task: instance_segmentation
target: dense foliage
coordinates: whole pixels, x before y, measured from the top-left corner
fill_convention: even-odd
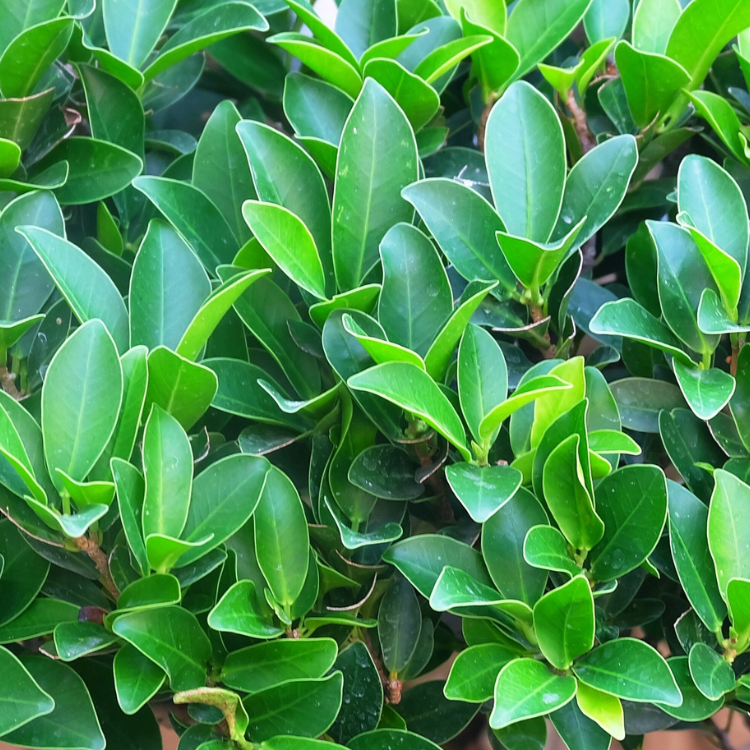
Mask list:
[[[570,750],[606,750],[614,736],[633,749],[654,729],[695,727],[729,742],[710,718],[724,705],[745,716],[750,708],[750,345],[749,229],[750,173],[750,2],[735,0],[515,0],[341,0],[333,29],[303,0],[0,0],[0,677],[0,738],[15,746],[53,749],[162,748],[153,706],[167,706],[182,749],[324,750],[335,742],[355,750],[429,750],[484,722],[495,749],[541,750],[550,720]]]

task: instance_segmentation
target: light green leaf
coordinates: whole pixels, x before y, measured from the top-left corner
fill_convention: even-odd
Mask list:
[[[710,420],[719,413],[730,400],[735,390],[735,379],[727,373],[717,368],[701,369],[687,366],[676,360],[673,365],[676,378],[686,400],[693,411],[701,420]]]
[[[104,26],[109,50],[116,56],[134,68],[140,68],[156,45],[164,31],[176,5],[176,0],[160,0],[154,3],[133,5],[123,0],[103,0],[102,6]]]
[[[117,345],[118,352],[124,353],[128,347],[128,314],[121,295],[107,274],[79,248],[66,240],[40,227],[26,226],[18,231],[26,238],[53,279],[81,324],[97,317],[103,322]]]
[[[466,463],[455,463],[446,468],[446,478],[453,492],[475,522],[483,523],[508,501],[511,499],[521,484],[522,476],[518,470],[507,466],[478,466]]]
[[[489,720],[492,729],[499,729],[523,720],[545,715],[565,705],[575,697],[577,684],[572,675],[560,676],[551,672],[542,662],[528,658],[520,658],[507,663],[498,675],[494,690],[495,704]]]
[[[452,443],[462,454],[466,460],[470,460],[470,453],[467,447],[464,429],[459,417],[449,400],[428,375],[413,364],[401,362],[392,362],[379,365],[349,378],[348,385],[354,390],[367,392],[380,396],[422,419]]]
[[[292,605],[303,589],[309,562],[309,538],[306,520],[299,494],[289,478],[279,469],[271,467],[268,471],[263,489],[254,517],[256,553],[260,568],[276,601],[286,609]]]
[[[114,342],[101,321],[96,319],[82,325],[56,353],[48,369],[42,391],[42,423],[45,456],[52,480],[59,491],[63,490],[62,480],[55,470],[59,468],[74,480],[83,481],[106,447],[115,428],[122,398],[122,370]]]
[[[554,667],[563,670],[570,668],[574,660],[591,650],[594,644],[595,629],[594,602],[588,579],[583,575],[578,575],[568,582],[544,595],[534,606],[534,628],[542,652]]]
[[[658,702],[670,706],[681,706],[683,698],[675,680],[665,660],[655,649],[643,641],[627,637],[604,643],[576,662],[572,669],[580,681],[598,690],[634,702]]]
[[[418,178],[416,145],[409,121],[389,94],[374,79],[368,79],[350,114],[342,134],[338,157],[333,204],[333,259],[339,289],[346,290],[357,287],[378,259],[378,246],[388,228],[398,221],[411,221],[413,210],[401,197],[401,190]]]
[[[142,521],[144,538],[157,534],[179,538],[185,525],[190,502],[193,473],[193,458],[187,436],[177,420],[157,405],[154,405],[146,422],[143,441],[143,458],[145,482],[145,492]]]
[[[750,487],[735,476],[722,469],[717,469],[714,474],[716,483],[709,507],[708,518],[708,545],[716,567],[716,574],[722,598],[727,601],[727,586],[731,579],[750,579],[750,559],[747,554],[750,549],[750,528],[744,520],[750,510]]]
[[[635,48],[648,53],[663,54],[666,50],[667,44],[673,28],[682,11],[682,7],[679,0],[641,0],[634,11],[632,37]]]
[[[566,163],[563,131],[557,113],[547,99],[534,87],[522,80],[513,84],[493,108],[486,126],[485,147],[488,173],[496,208],[509,234],[540,243],[546,243],[555,227],[562,203],[566,176]],[[515,10],[524,10],[522,1]]]
[[[158,220],[152,220],[149,225],[134,262],[130,285],[129,303],[130,307],[130,346],[144,344],[152,350],[161,345],[175,349],[199,309],[211,292],[210,282],[201,262],[180,235],[170,225]]]
[[[205,684],[207,663],[211,652],[210,643],[195,616],[183,607],[169,607],[128,612],[116,618],[112,626],[114,632],[137,649],[166,672],[172,690],[178,691],[201,687]]]
[[[222,632],[228,632],[260,639],[270,639],[275,638],[283,634],[283,630],[267,622],[263,613],[259,611],[255,603],[255,584],[250,580],[243,580],[232,585],[208,615],[208,624],[213,629]]]

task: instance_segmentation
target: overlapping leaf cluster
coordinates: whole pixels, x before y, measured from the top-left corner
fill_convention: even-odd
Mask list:
[[[606,750],[614,737],[634,749],[648,732],[668,728],[715,732],[711,718],[723,707],[746,714],[750,705],[750,346],[748,259],[750,180],[750,5],[744,0],[470,0],[341,0],[332,26],[305,0],[0,0],[0,738],[17,747],[95,750],[163,746],[154,711],[169,717],[182,749],[324,750],[335,743],[356,750],[429,750],[458,736],[471,723],[487,726],[495,748],[543,748],[549,719],[570,750]]]

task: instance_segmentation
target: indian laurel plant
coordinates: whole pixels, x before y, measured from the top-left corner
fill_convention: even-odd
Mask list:
[[[184,750],[427,750],[486,731],[494,750],[541,750],[554,730],[570,750],[607,750],[615,737],[631,750],[653,731],[693,729],[728,747],[728,734],[712,720],[722,708],[745,718],[750,710],[750,329],[748,264],[750,180],[750,3],[746,0],[343,0],[314,7],[305,0],[0,0],[0,739],[11,746],[50,750],[161,749],[159,718]]]

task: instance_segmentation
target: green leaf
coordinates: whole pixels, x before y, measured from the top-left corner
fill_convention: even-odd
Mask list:
[[[0,577],[0,599],[3,603],[3,610],[0,616],[0,626],[4,625],[18,616],[30,606],[43,586],[49,570],[49,563],[34,552],[24,540],[23,536],[9,520],[3,519],[0,523],[0,554],[4,562]]]
[[[113,668],[115,688],[119,705],[125,714],[135,714],[153,697],[163,684],[166,676],[163,670],[156,664],[130,644],[126,643],[115,654]]]
[[[190,503],[184,528],[181,537],[191,543],[212,535],[211,542],[186,552],[180,560],[180,567],[188,565],[225,541],[241,528],[255,511],[265,484],[269,464],[264,458],[247,455],[233,455],[214,462],[196,477],[193,483]]]
[[[389,587],[382,599],[378,614],[378,635],[381,646],[383,662],[388,673],[396,675],[404,670],[413,655],[418,643],[422,621],[422,617],[418,601],[411,584],[405,578],[397,577]]]
[[[157,405],[154,405],[146,422],[143,440],[143,460],[145,483],[145,492],[142,521],[144,539],[156,533],[179,538],[185,525],[190,501],[193,476],[193,459],[188,438],[178,421]]]
[[[543,60],[573,31],[585,14],[592,0],[574,0],[574,2],[563,2],[559,0],[520,0],[519,5],[515,7],[508,20],[505,37],[518,50],[521,61],[514,77],[521,78]]]
[[[589,239],[609,220],[619,207],[623,200],[638,162],[638,153],[635,139],[630,135],[619,135],[601,143],[587,153],[574,165],[568,176],[559,217],[550,239],[554,241],[566,236],[571,228],[585,218],[584,223],[576,238],[573,248],[580,247]]]
[[[343,519],[342,513],[326,498],[325,505],[332,517],[340,535],[343,546],[348,550],[353,550],[369,546],[377,546],[395,541],[403,535],[403,529],[398,522],[387,522],[372,531],[362,532],[348,527]]]
[[[550,715],[550,719],[554,727],[566,744],[572,750],[608,750],[611,744],[612,739],[611,735],[582,713],[576,701],[572,701]]]
[[[515,290],[516,284],[514,275],[496,244],[495,233],[504,230],[504,224],[491,205],[481,196],[469,187],[457,181],[441,178],[429,178],[411,184],[402,191],[404,198],[413,204],[449,261],[463,277],[470,281],[478,280],[493,281],[498,279],[506,290]]]
[[[11,652],[4,648],[0,648],[0,661],[2,665],[3,675],[7,677],[6,685],[0,696],[0,736],[19,728],[36,718],[48,714],[53,711],[55,706],[53,698],[37,684],[22,664]]]
[[[717,339],[707,336],[700,331],[697,325],[697,311],[703,291],[714,286],[709,270],[704,261],[700,250],[688,231],[669,223],[646,221],[656,245],[658,253],[658,290],[664,319],[675,334],[692,349],[699,352],[711,352],[715,347]]]
[[[496,678],[503,666],[517,657],[517,652],[501,644],[491,643],[471,645],[459,654],[453,663],[444,690],[446,698],[454,700],[482,703],[493,698]]]
[[[492,586],[492,581],[488,574],[480,553],[466,544],[445,535],[427,534],[411,537],[392,546],[383,554],[383,561],[395,566],[424,597],[429,597],[444,567],[449,566],[461,570],[474,579],[487,586]]]
[[[748,253],[747,249],[748,227],[746,220],[747,207],[739,187],[731,175],[709,158],[689,154],[681,163],[678,175],[678,204],[681,212],[685,212],[690,218],[690,223],[700,234],[692,233],[709,267],[713,268],[711,257],[725,254],[735,261],[743,277],[746,268]],[[728,284],[732,265],[726,262],[716,266],[714,277],[717,285]],[[735,296],[727,290],[722,294],[725,299]],[[727,311],[732,312],[733,306]]]
[[[604,536],[591,552],[590,571],[597,581],[606,581],[618,578],[642,564],[653,551],[661,536],[667,513],[667,488],[664,473],[657,466],[641,465],[631,465],[620,469],[605,477],[596,487],[596,511],[605,523]]]
[[[24,659],[22,663],[35,682],[54,701],[54,709],[4,736],[4,740],[18,746],[38,748],[67,748],[79,750],[104,750],[106,742],[88,691],[82,679],[69,667],[60,662],[40,656],[32,656]]]
[[[212,403],[213,407],[225,412],[252,419],[268,424],[276,424],[296,430],[305,426],[307,422],[299,417],[285,414],[267,389],[260,385],[257,380],[269,377],[266,370],[242,361],[226,358],[204,360],[205,365],[213,371],[221,384]]]
[[[616,697],[590,687],[583,682],[579,682],[576,696],[578,706],[582,713],[597,724],[616,739],[623,740],[625,736],[623,707],[620,700]]]
[[[173,606],[161,608],[128,612],[118,617],[112,625],[113,632],[131,644],[166,672],[172,690],[179,691],[204,686],[206,678],[206,664],[211,653],[210,643],[194,615],[185,609]]]
[[[682,11],[682,7],[679,0],[642,0],[634,10],[632,37],[635,48],[648,53],[663,54],[666,50],[668,41],[673,28]]]
[[[566,174],[566,163],[563,130],[556,112],[547,99],[534,87],[522,80],[513,84],[493,108],[487,123],[485,142],[488,173],[496,208],[509,234],[540,243],[546,243],[555,227],[562,203]]]
[[[602,538],[605,532],[603,520],[596,513],[593,500],[589,493],[588,484],[579,456],[580,435],[574,434],[562,441],[551,453],[544,464],[543,475],[544,496],[550,511],[563,533],[574,549],[586,551],[592,549]]]
[[[446,743],[462,732],[477,713],[479,707],[475,704],[464,702],[458,703],[449,701],[444,695],[443,690],[445,683],[441,680],[428,680],[412,687],[402,695],[402,699],[398,706],[399,715],[403,718],[409,731],[435,743]]]
[[[234,34],[245,31],[266,31],[269,27],[267,22],[254,6],[241,2],[227,2],[217,6],[210,7],[201,14],[191,19],[160,48],[158,55],[143,72],[144,77],[148,81],[182,60],[199,51]]]
[[[736,382],[735,393],[729,404],[730,411],[743,444],[747,448],[750,444],[750,432],[747,425],[750,425],[746,420],[750,417],[750,371],[750,349],[745,352],[743,347],[740,351],[737,361]]]
[[[23,150],[28,147],[38,130],[44,117],[48,111],[54,95],[54,90],[50,88],[37,94],[19,99],[10,99],[0,100],[0,137],[12,140]]]
[[[355,641],[344,648],[336,660],[334,667],[342,672],[344,680],[343,689],[348,697],[353,697],[355,700],[343,701],[335,722],[327,734],[339,742],[347,742],[361,733],[375,729],[379,724],[384,700],[382,683],[378,670],[366,645],[361,641]]]
[[[552,673],[542,662],[526,658],[520,658],[507,663],[502,669],[495,684],[495,704],[489,720],[492,729],[501,729],[522,720],[545,715],[565,705],[576,696],[576,679],[569,675],[561,676]]]
[[[353,99],[358,96],[362,88],[362,78],[353,64],[329,47],[303,34],[292,32],[284,32],[269,38],[270,42],[278,45],[298,58],[302,64],[336,87]]]
[[[221,672],[221,682],[231,688],[250,693],[255,693],[293,679],[316,678],[323,677],[333,665],[337,657],[338,647],[332,638],[312,638],[310,639],[283,639],[252,645],[230,653],[226,657]]]
[[[62,622],[74,622],[78,620],[79,606],[65,601],[47,597],[39,597],[27,608],[11,621],[0,627],[0,645],[44,636],[52,633],[57,625]]]
[[[363,70],[363,77],[375,79],[388,93],[401,108],[412,126],[415,133],[422,129],[431,121],[438,111],[440,104],[439,95],[432,86],[420,77],[409,71],[395,60],[377,57],[367,61]]]
[[[242,208],[243,217],[253,233],[265,250],[288,276],[303,289],[321,299],[325,298],[325,277],[319,254],[312,235],[299,217],[282,206],[254,201],[244,201]]]
[[[567,670],[575,660],[593,648],[595,632],[594,603],[589,583],[585,575],[578,575],[568,582],[544,595],[534,606],[534,629],[542,652],[556,669]]]
[[[591,44],[610,37],[620,38],[624,33],[630,17],[630,4],[625,0],[618,0],[612,4],[604,0],[594,0],[590,6],[584,17],[584,28],[588,39]]]
[[[176,0],[163,0],[146,6],[138,5],[134,7],[117,0],[104,0],[102,8],[103,12],[104,28],[109,49],[117,57],[135,68],[140,68],[156,45],[164,31],[176,5]]]
[[[0,50],[4,50],[21,32],[30,27],[57,17],[65,4],[60,0],[43,0],[39,2],[25,2],[19,6],[12,2],[8,1],[2,3],[5,23],[0,34]]]
[[[111,457],[129,458],[132,454],[141,421],[147,388],[148,373],[147,368],[147,351],[145,346],[138,346],[130,349],[120,359],[123,375],[123,394],[122,403],[116,426],[108,444],[92,470],[91,479],[111,481],[110,461]]]
[[[407,348],[422,356],[426,354],[435,337],[451,314],[453,307],[451,290],[448,278],[437,251],[428,238],[412,225],[400,223],[391,227],[384,236],[379,247],[383,270],[383,281],[378,308],[378,319],[389,340]],[[408,317],[403,314],[404,308],[409,310]]]
[[[544,524],[530,528],[524,542],[523,552],[524,558],[528,564],[536,568],[567,573],[570,577],[574,577],[580,573],[580,568],[572,559],[569,554],[567,541],[560,531],[555,527]]]
[[[572,669],[580,681],[598,690],[634,702],[658,702],[670,706],[680,706],[682,702],[682,695],[666,662],[656,650],[643,641],[632,638],[621,638],[601,645],[576,662]]]
[[[244,149],[235,129],[242,119],[232,101],[224,100],[217,105],[203,130],[195,153],[192,184],[204,192],[220,211],[226,220],[238,242],[245,242],[251,237],[242,215],[242,201],[246,198],[254,197],[253,181]]]
[[[429,84],[434,84],[443,76],[448,73],[463,59],[492,41],[492,37],[488,35],[477,35],[475,36],[467,36],[452,40],[434,49],[416,65],[414,73],[422,78]]]
[[[177,354],[191,361],[197,358],[223,318],[242,294],[261,277],[269,273],[269,269],[262,269],[253,271],[242,272],[223,282],[205,301],[192,320],[182,336],[176,350]]]
[[[51,193],[36,192],[17,197],[7,205],[0,216],[0,240],[3,248],[0,259],[0,321],[17,321],[31,317],[40,311],[54,287],[52,279],[47,278],[42,263],[25,238],[14,231],[16,226],[33,224],[59,235],[65,232],[60,209]]]
[[[483,523],[507,502],[511,499],[522,483],[522,475],[518,470],[508,466],[486,466],[482,467],[466,463],[456,463],[446,468],[446,478],[453,492],[475,522]]]
[[[459,450],[466,460],[470,460],[470,454],[465,442],[464,428],[458,415],[448,399],[428,375],[413,364],[401,362],[393,362],[379,365],[349,378],[348,383],[349,387],[356,391],[365,391],[382,397],[419,417],[453,444]]]
[[[306,578],[309,560],[309,537],[304,511],[298,492],[288,477],[276,467],[271,467],[268,471],[263,489],[254,517],[256,552],[259,566],[276,601],[285,608],[290,607],[301,593]]]
[[[0,89],[5,98],[22,98],[32,93],[39,81],[56,59],[66,48],[73,32],[74,22],[72,18],[63,17],[46,21],[27,28],[18,35],[5,49],[0,58]]]
[[[164,177],[143,176],[133,180],[133,186],[147,197],[184,238],[209,272],[213,274],[218,265],[231,262],[239,246],[229,226],[219,210],[204,193],[192,185]]]
[[[411,127],[403,113],[387,92],[374,79],[368,79],[350,114],[342,134],[338,157],[333,204],[333,256],[337,282],[341,290],[357,288],[378,259],[378,246],[388,228],[398,221],[410,221],[414,210],[401,198],[401,190],[418,178],[416,145]],[[386,159],[375,155],[387,153]]]
[[[674,370],[676,378],[686,400],[693,411],[700,419],[705,420],[713,419],[727,404],[735,391],[735,379],[727,373],[717,368],[711,368],[707,370],[686,366],[678,361],[674,361]]]
[[[716,632],[721,626],[726,615],[726,609],[717,585],[713,561],[710,554],[706,530],[709,512],[705,504],[683,487],[669,480],[668,484],[669,500],[669,529],[672,554],[678,576],[686,595],[697,614],[712,632]]]
[[[114,430],[122,399],[122,371],[113,340],[100,320],[92,320],[79,328],[58,351],[49,366],[42,391],[42,429],[45,437],[44,446],[45,456],[52,480],[59,491],[63,490],[62,480],[55,470],[59,468],[74,480],[83,481],[105,448]]]
[[[211,403],[217,391],[217,376],[207,367],[189,361],[164,346],[160,346],[150,352],[148,358],[148,386],[144,412],[149,411],[152,404],[156,404],[173,416],[186,429],[190,429],[203,414]]]
[[[208,625],[215,630],[222,632],[228,632],[260,639],[275,638],[283,634],[283,630],[267,622],[263,613],[259,611],[255,603],[255,585],[250,579],[236,582],[225,594],[208,615]]]
[[[278,735],[293,735],[303,737],[317,737],[325,733],[333,724],[342,702],[343,675],[338,671],[323,679],[292,680],[250,695],[243,699],[243,705],[251,718],[247,733],[253,742],[262,742]]]
[[[235,303],[235,310],[243,322],[277,362],[299,395],[305,398],[312,398],[320,393],[320,374],[314,357],[298,347],[290,332],[289,322],[302,320],[294,305],[287,295],[269,279],[261,278],[250,287]],[[229,278],[233,272],[226,271],[223,277]]]
[[[750,488],[739,479],[725,470],[718,469],[713,473],[716,483],[709,507],[708,516],[708,545],[715,564],[717,580],[722,597],[727,601],[727,586],[731,579],[750,579],[750,572],[747,568],[747,550],[750,546],[750,530],[743,520],[750,507]]]
[[[130,285],[130,346],[142,344],[152,349],[162,345],[175,350],[183,335],[200,308],[211,292],[211,286],[202,264],[180,235],[170,225],[158,220],[152,220],[149,225],[134,262]]]
[[[397,31],[396,4],[387,0],[344,0],[341,4],[340,9],[336,16],[335,29],[342,40],[358,59],[367,49],[378,42],[395,36]]]
[[[117,637],[110,633],[100,624],[93,622],[62,622],[54,629],[54,644],[58,655],[62,661],[69,662],[96,652],[117,642]]]
[[[324,272],[326,292],[329,296],[335,289],[335,283],[331,250],[331,221],[330,204],[326,187],[319,170],[308,154],[296,143],[278,131],[261,123],[242,121],[237,127],[237,132],[248,159],[259,200],[283,207],[300,219],[311,235]],[[351,107],[351,102],[347,99],[348,105],[341,121],[341,127]],[[339,145],[340,130],[334,144]]]
[[[479,426],[479,436],[482,441],[488,440],[500,427],[507,418],[524,406],[540,398],[549,396],[556,393],[558,404],[562,403],[558,392],[563,391],[573,391],[570,383],[554,375],[543,375],[527,381],[518,387],[512,396],[490,411],[483,419]],[[564,404],[568,401],[567,395]]]
[[[549,281],[552,276],[571,254],[571,249],[584,223],[585,217],[564,237],[556,242],[547,244],[537,243],[522,237],[517,237],[501,232],[496,232],[496,238],[511,268],[521,283],[528,289],[537,290]]]
[[[729,663],[719,654],[709,646],[703,643],[695,643],[689,652],[689,666],[690,674],[698,690],[708,699],[714,701],[719,700],[725,694],[735,689],[735,675]]]
[[[731,579],[727,586],[727,599],[729,612],[732,625],[730,632],[732,636],[737,638],[739,650],[745,646],[750,640],[750,586],[745,579]]]
[[[589,327],[592,333],[603,335],[620,335],[643,343],[671,354],[675,357],[675,363],[692,364],[692,361],[682,348],[680,342],[670,329],[632,298],[627,297],[613,302],[607,302],[599,309],[589,323]]]
[[[497,4],[487,0],[471,0],[465,3],[460,3],[455,0],[447,0],[446,6],[450,14],[457,20],[461,20],[461,10],[475,22],[484,26],[501,36],[505,33],[507,12],[504,4]]]
[[[117,610],[147,609],[166,605],[179,604],[181,600],[180,583],[174,576],[166,574],[155,574],[134,581],[123,590],[117,603]]]
[[[314,139],[334,146],[334,160],[344,125],[354,101],[340,89],[325,82],[297,72],[288,73],[285,80],[283,102],[285,113],[296,133],[300,136]]]
[[[443,381],[454,354],[455,348],[459,342],[473,314],[490,291],[497,286],[497,282],[489,283],[477,281],[468,284],[455,310],[433,342],[424,359],[427,373],[437,382]]]
[[[92,138],[74,136],[66,139],[35,165],[35,173],[66,161],[69,166],[68,178],[63,186],[55,190],[56,198],[64,205],[79,205],[98,201],[113,195],[126,188],[142,170],[143,164],[138,156],[112,143]]]
[[[42,228],[27,226],[18,231],[26,238],[53,279],[80,322],[85,323],[96,317],[103,322],[117,345],[118,352],[124,353],[128,347],[128,314],[121,296],[114,284],[104,271],[80,249],[66,240]]]
[[[662,410],[671,410],[675,408],[684,408],[685,404],[681,391],[677,386],[667,382],[638,377],[622,379],[611,384],[611,392],[615,399],[621,416],[623,427],[640,432],[659,433],[659,415]]]
[[[707,699],[697,688],[691,676],[688,663],[688,657],[673,657],[668,660],[668,665],[681,692],[683,699],[681,705],[677,707],[661,704],[655,704],[667,714],[683,721],[700,721],[715,714],[722,706],[723,700],[712,701]]]
[[[144,120],[144,108],[138,96],[129,86],[114,75],[90,65],[80,65],[78,69],[85,92],[92,135],[97,139],[115,144],[137,155],[143,160],[145,127]],[[110,220],[110,231],[117,236],[112,230],[116,229]]]
[[[700,86],[718,54],[729,41],[740,32],[750,26],[750,8],[741,0],[697,0],[679,16],[671,33],[666,49],[666,55],[679,63],[691,75],[687,88],[693,90]]]
[[[508,387],[507,365],[501,349],[492,336],[479,326],[469,324],[464,332],[458,354],[458,389],[463,415],[475,440],[481,442],[479,427],[486,415],[506,400]],[[492,444],[497,436],[497,429],[486,442]]]
[[[689,73],[678,63],[662,55],[639,50],[623,39],[616,48],[615,57],[627,98],[629,109],[635,123],[642,128],[647,127],[659,113],[663,115],[689,80]]]
[[[568,361],[558,364],[549,371],[549,377],[558,377],[572,387],[563,393],[556,393],[552,392],[544,394],[536,401],[534,409],[534,417],[531,429],[530,439],[532,447],[538,446],[549,426],[560,416],[565,413],[584,398],[586,388],[584,362],[581,357],[576,357]],[[524,388],[530,389],[534,380],[524,383]],[[521,391],[520,386],[516,392]]]
[[[482,532],[481,546],[483,555],[493,581],[505,598],[521,601],[532,607],[543,595],[547,579],[547,571],[532,567],[525,561],[523,552],[524,544],[527,534],[532,527],[547,523],[547,515],[538,500],[526,488],[519,488],[512,498],[485,522]]]

